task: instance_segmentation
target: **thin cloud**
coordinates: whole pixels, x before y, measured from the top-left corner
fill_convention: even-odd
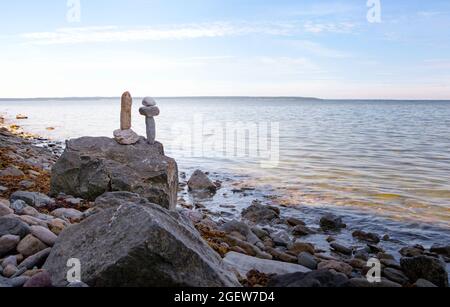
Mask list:
[[[235,36],[242,36],[255,34],[277,36],[290,36],[304,32],[313,33],[331,32],[338,33],[348,33],[355,26],[350,23],[327,23],[329,24],[307,22],[305,23],[294,22],[272,23],[240,23],[216,22],[214,23],[186,24],[182,25],[174,25],[162,27],[146,27],[126,28],[114,26],[94,27],[61,28],[50,32],[39,32],[23,33],[18,36],[28,43],[40,45],[72,44],[91,43],[128,42],[174,40],[181,40],[207,38],[213,38]]]
[[[307,52],[316,56],[330,58],[342,59],[343,58],[351,58],[353,55],[349,53],[327,47],[315,42],[307,40],[297,40],[295,41],[291,41],[290,44],[297,49]]]

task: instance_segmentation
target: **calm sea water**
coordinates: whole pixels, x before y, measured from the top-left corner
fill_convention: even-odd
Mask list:
[[[287,98],[164,98],[157,100],[162,113],[157,119],[158,140],[164,143],[168,154],[177,159],[180,169],[188,172],[196,168],[243,178],[248,185],[266,187],[282,195],[280,202],[289,206],[322,206],[361,212],[369,215],[366,222],[370,225],[370,217],[386,218],[390,221],[402,221],[410,223],[423,223],[443,230],[435,238],[449,240],[450,224],[450,102],[402,101],[327,101]],[[0,112],[12,116],[25,113],[30,119],[19,122],[25,129],[57,140],[86,136],[111,136],[113,130],[119,127],[120,99],[77,100],[44,100],[0,101]],[[241,157],[225,156],[219,142],[212,148],[218,133],[209,129],[209,125],[224,125],[238,122],[264,127],[266,123],[279,123],[279,164],[274,168],[262,168],[258,157]],[[135,99],[133,125],[138,133],[145,135],[144,118],[138,114],[140,99]],[[200,142],[204,144],[203,153],[192,156],[191,143],[195,149]],[[204,128],[198,137],[199,122]],[[55,131],[47,131],[46,127],[54,127]]]

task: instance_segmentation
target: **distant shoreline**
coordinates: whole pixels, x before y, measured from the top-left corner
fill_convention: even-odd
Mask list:
[[[318,101],[349,101],[358,102],[356,101],[365,102],[450,102],[450,99],[363,99],[354,99],[356,98],[348,99],[332,99],[328,98],[326,99],[314,97],[288,96],[163,96],[161,97],[155,97],[155,99],[265,99],[284,99]],[[97,100],[116,99],[120,99],[120,97],[103,97],[100,96],[96,97],[44,97],[22,98],[0,98],[0,101],[34,101],[63,100],[67,101],[78,100]],[[138,100],[144,97],[133,97]]]

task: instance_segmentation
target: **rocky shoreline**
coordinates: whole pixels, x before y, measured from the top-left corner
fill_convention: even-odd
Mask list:
[[[289,286],[302,287],[448,287],[448,276],[445,263],[450,263],[450,246],[435,245],[428,249],[421,246],[402,247],[400,261],[384,251],[380,243],[391,238],[360,230],[354,231],[352,236],[361,243],[356,246],[336,241],[335,235],[347,227],[341,217],[328,214],[321,217],[318,228],[312,228],[300,219],[284,217],[278,208],[256,200],[241,212],[241,219],[214,218],[201,205],[191,206],[171,195],[175,183],[177,192],[198,193],[212,197],[221,187],[221,182],[212,182],[205,173],[198,171],[188,178],[186,173],[171,181],[171,168],[164,168],[165,163],[152,165],[155,174],[149,179],[156,189],[144,191],[133,183],[134,178],[124,178],[115,173],[108,173],[99,177],[99,161],[107,157],[102,155],[90,160],[80,157],[87,169],[95,169],[90,178],[118,178],[114,192],[103,190],[103,180],[97,180],[95,185],[86,187],[86,199],[57,192],[71,184],[55,186],[59,188],[52,191],[52,171],[64,149],[63,145],[20,132],[17,126],[0,127],[0,287],[101,286],[174,286],[238,286],[255,287],[266,286],[285,287]],[[71,258],[80,258],[87,268],[83,268],[83,282],[65,283],[62,268],[66,266],[61,255]],[[380,283],[369,283],[365,277],[370,268],[366,265],[370,259],[378,259],[381,266],[382,279]],[[327,236],[329,250],[324,250],[309,242],[309,237],[318,233]],[[153,160],[163,161],[163,151],[156,150]],[[104,145],[110,150],[120,157],[114,145]],[[71,146],[79,151],[82,147],[78,141]],[[70,174],[70,169],[64,169],[60,174]],[[143,165],[127,166],[139,170]],[[176,210],[170,210],[175,200],[177,206]],[[120,275],[122,282],[115,282]],[[212,276],[208,280],[200,276]],[[138,230],[132,225],[141,225]]]

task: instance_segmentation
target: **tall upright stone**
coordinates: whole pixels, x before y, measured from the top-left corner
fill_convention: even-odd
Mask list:
[[[119,144],[124,145],[133,145],[138,142],[140,137],[131,129],[132,117],[132,98],[130,92],[126,92],[122,95],[121,102],[120,127],[120,130],[114,131],[114,138]]]
[[[158,116],[160,114],[160,110],[159,109],[156,105],[156,103],[154,99],[150,97],[145,97],[142,103],[143,105],[144,106],[139,109],[140,114],[146,117],[146,126],[147,142],[150,144],[154,144],[156,140],[156,123],[154,117]]]

